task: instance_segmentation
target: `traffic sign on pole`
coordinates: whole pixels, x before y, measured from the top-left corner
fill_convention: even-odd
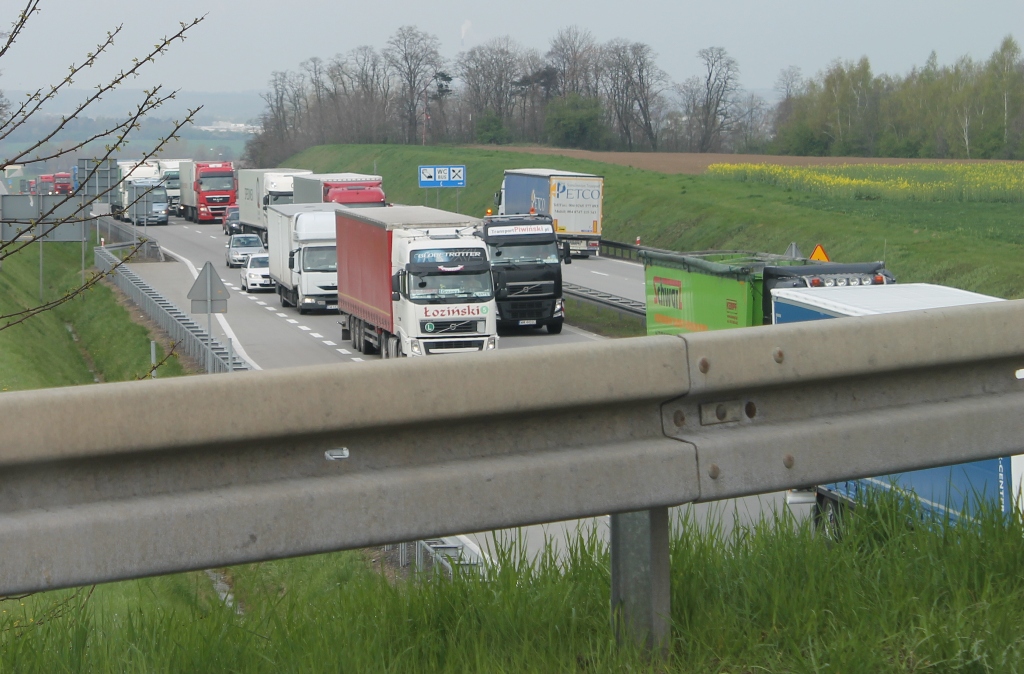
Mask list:
[[[466,165],[440,165],[438,166],[418,166],[418,179],[420,188],[466,188]]]

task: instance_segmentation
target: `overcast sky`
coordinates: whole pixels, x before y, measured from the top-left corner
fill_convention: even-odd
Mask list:
[[[511,0],[389,0],[385,2],[354,2],[350,0],[170,0],[163,2],[116,0],[44,0],[43,7],[13,50],[0,60],[0,89],[30,89],[55,81],[71,62],[78,62],[116,23],[124,23],[124,33],[100,72],[108,72],[147,48],[182,21],[208,14],[186,43],[174,47],[129,88],[160,84],[193,91],[263,91],[272,71],[295,69],[302,60],[316,55],[325,59],[363,44],[382,47],[399,26],[409,24],[438,36],[446,58],[500,35],[510,35],[524,45],[544,52],[559,27],[574,25],[589,29],[599,41],[620,38],[648,43],[658,52],[658,64],[677,82],[697,73],[696,51],[707,46],[723,46],[739,63],[743,87],[755,90],[771,89],[780,70],[793,64],[811,76],[836,58],[855,59],[867,54],[876,73],[904,74],[935,50],[944,65],[965,54],[986,60],[1007,33],[1024,42],[1024,0],[739,0],[694,1],[690,0]],[[5,0],[0,9],[0,25],[8,25],[25,0]],[[76,86],[95,83],[82,80]]]

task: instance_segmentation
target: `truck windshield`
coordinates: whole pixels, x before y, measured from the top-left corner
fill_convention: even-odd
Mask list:
[[[337,256],[335,246],[329,247],[317,247],[305,248],[302,253],[302,270],[308,272],[337,272]]]
[[[519,263],[559,263],[558,249],[555,242],[543,244],[512,244],[500,246],[489,245],[489,252],[492,265]]]
[[[465,301],[478,302],[490,300],[493,296],[490,272],[455,273],[409,273],[409,298],[415,302],[444,302]]]
[[[269,205],[286,205],[293,204],[293,193],[269,193],[269,200],[268,198]]]
[[[166,187],[170,189],[180,189],[180,179],[179,172],[175,171],[173,172],[167,171],[163,177]]]
[[[212,175],[204,176],[199,179],[200,187],[200,191],[204,192],[209,191],[229,191],[234,189],[234,180],[232,174],[223,174],[219,175]]]
[[[164,188],[151,189],[145,196],[140,195],[140,199],[145,198],[154,203],[167,203],[167,194]]]

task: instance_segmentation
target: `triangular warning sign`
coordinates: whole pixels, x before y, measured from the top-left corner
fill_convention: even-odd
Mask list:
[[[830,259],[824,249],[820,244],[817,244],[813,250],[809,258],[811,260],[823,262],[829,262]]]
[[[206,262],[186,297],[192,301],[192,313],[227,313],[228,290],[210,262]]]

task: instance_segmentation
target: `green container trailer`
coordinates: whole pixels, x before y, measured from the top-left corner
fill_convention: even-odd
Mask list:
[[[643,250],[638,253],[645,269],[648,334],[675,334],[761,325],[772,322],[770,296],[765,290],[777,287],[820,287],[873,285],[895,283],[894,279],[881,262],[849,264],[813,261],[802,257],[743,251],[715,251],[687,254]]]

